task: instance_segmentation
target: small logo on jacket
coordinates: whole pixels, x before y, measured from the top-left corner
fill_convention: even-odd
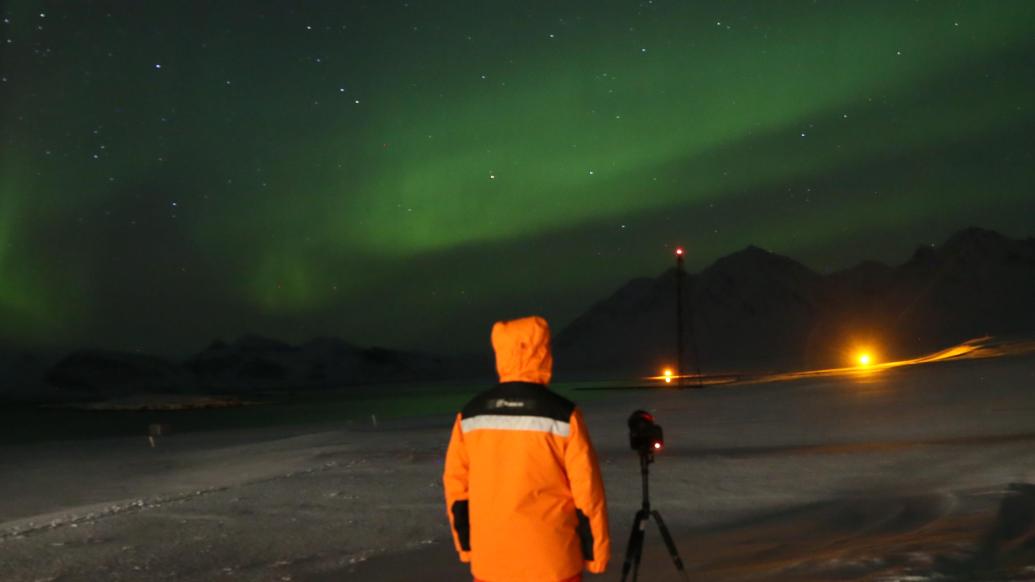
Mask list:
[[[497,409],[502,408],[523,408],[527,405],[524,401],[516,400],[509,400],[500,398],[493,401],[492,407]]]

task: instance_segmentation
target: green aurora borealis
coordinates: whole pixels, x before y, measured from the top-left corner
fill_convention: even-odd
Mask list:
[[[668,266],[671,245],[686,244],[692,271],[751,242],[828,272],[868,258],[900,263],[917,244],[938,243],[955,230],[973,224],[1021,237],[1035,234],[1035,8],[1032,2],[403,2],[340,3],[220,2],[216,7],[181,3],[35,2],[13,0],[0,9],[0,305],[0,344],[49,346],[90,345],[169,352],[196,350],[212,339],[252,331],[291,340],[334,334],[361,343],[451,351],[480,349],[492,320],[536,311],[560,326],[631,277],[656,274]]]

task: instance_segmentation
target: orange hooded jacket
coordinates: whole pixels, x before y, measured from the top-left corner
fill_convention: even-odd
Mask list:
[[[552,369],[549,327],[540,316],[495,323],[492,338],[500,384],[472,399],[456,417],[448,449],[443,479],[448,514],[457,551],[464,562],[470,562],[474,578],[490,582],[552,582],[579,577],[584,567],[595,574],[606,570],[610,549],[605,495],[597,458],[580,411],[573,403],[547,389]]]

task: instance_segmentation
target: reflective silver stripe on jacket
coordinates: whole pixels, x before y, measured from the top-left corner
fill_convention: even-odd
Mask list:
[[[462,433],[467,433],[474,430],[485,429],[514,430],[545,432],[565,437],[570,436],[570,423],[545,417],[535,416],[503,415],[479,415],[461,420]]]

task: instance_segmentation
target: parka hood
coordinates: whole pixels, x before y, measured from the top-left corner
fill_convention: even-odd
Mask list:
[[[534,316],[512,320],[496,322],[492,330],[491,339],[496,357],[496,366],[500,382],[525,382],[548,385],[552,375],[552,355],[550,345],[550,332],[548,324],[542,317]]]

